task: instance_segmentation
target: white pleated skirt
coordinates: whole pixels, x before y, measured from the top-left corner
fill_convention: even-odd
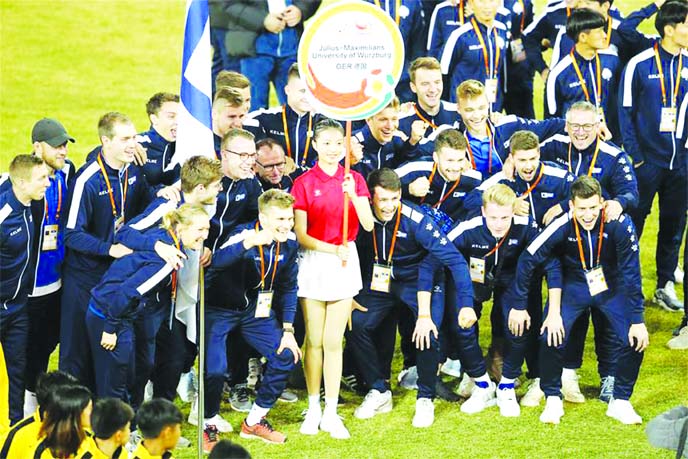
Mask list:
[[[348,243],[349,255],[346,266],[342,266],[342,262],[337,255],[333,254],[310,250],[302,250],[299,254],[298,289],[298,297],[330,302],[354,297],[362,288],[362,282],[358,254],[354,241]]]

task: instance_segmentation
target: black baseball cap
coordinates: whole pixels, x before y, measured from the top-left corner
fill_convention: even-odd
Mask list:
[[[47,118],[43,118],[34,125],[31,136],[32,142],[45,142],[54,148],[64,144],[68,141],[75,142],[75,139],[68,135],[65,129],[61,123],[54,119]]]

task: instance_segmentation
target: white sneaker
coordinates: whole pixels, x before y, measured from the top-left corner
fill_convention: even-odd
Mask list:
[[[635,411],[632,405],[628,400],[612,399],[609,404],[606,413],[606,415],[615,419],[624,424],[630,425],[635,424],[642,424],[642,419]]]
[[[513,388],[503,389],[496,389],[496,398],[498,407],[500,411],[500,415],[504,417],[516,417],[520,416],[520,407],[517,401],[514,389]]]
[[[418,367],[415,366],[402,370],[399,374],[397,379],[400,386],[405,389],[410,390],[417,390],[418,388],[417,384],[418,378],[417,368]]]
[[[482,411],[491,406],[495,406],[497,402],[495,396],[495,385],[491,380],[487,388],[480,388],[477,384],[469,399],[461,405],[461,411],[468,414],[474,414]]]
[[[393,407],[392,394],[390,390],[381,393],[377,389],[373,389],[368,392],[360,406],[355,409],[354,416],[359,419],[368,419],[373,417],[377,414],[390,412]]]
[[[260,358],[250,358],[248,362],[248,368],[247,387],[253,391],[260,379],[262,372],[262,366]]]
[[[564,415],[563,402],[561,398],[557,396],[548,396],[546,399],[546,404],[544,409],[539,418],[541,422],[546,423],[555,424],[559,424],[562,416]]]
[[[191,407],[187,421],[190,424],[196,426],[198,425],[198,397],[197,395],[193,397]]]
[[[152,381],[149,380],[146,384],[145,388],[144,389],[144,402],[147,401],[151,400],[153,397],[153,385]]]
[[[679,266],[677,266],[674,272],[674,283],[677,284],[681,284],[683,283],[684,273],[683,269]]]
[[[319,427],[322,417],[322,410],[318,405],[318,409],[308,409],[303,412],[304,416],[304,420],[301,425],[299,430],[301,434],[308,435],[316,435],[319,431]]]
[[[678,335],[670,339],[667,343],[667,348],[674,350],[684,350],[688,349],[688,326],[683,326],[685,327],[681,328]]]
[[[130,433],[130,436],[125,448],[131,455],[138,445],[138,444],[143,438],[139,430],[135,430]]]
[[[348,430],[345,426],[343,422],[341,417],[335,413],[328,413],[324,413],[320,422],[320,430],[330,433],[330,437],[337,439],[350,439],[350,434]]]
[[[441,372],[447,375],[452,376],[456,378],[461,378],[461,364],[460,360],[454,360],[447,358],[445,362],[441,367]]]
[[[674,284],[672,281],[667,281],[664,287],[655,290],[653,301],[669,312],[683,312],[683,305],[681,301],[679,301],[675,291]]]
[[[426,428],[431,426],[434,422],[434,404],[432,399],[426,398],[418,398],[416,401],[416,407],[414,416],[412,422],[412,426],[418,428]]]
[[[232,426],[228,421],[221,417],[219,413],[214,416],[210,418],[204,418],[204,427],[207,425],[213,425],[217,428],[218,432],[225,433],[232,432],[233,430]]]
[[[522,398],[519,404],[524,407],[534,407],[539,406],[541,402],[544,398],[544,393],[540,387],[540,378],[536,378],[532,380],[532,381],[526,393]]]
[[[573,376],[568,376],[563,373],[562,374],[561,382],[562,386],[561,391],[565,400],[572,403],[584,403],[586,399],[584,395],[581,392],[579,385],[579,376],[574,372]]]
[[[464,398],[470,397],[474,390],[476,386],[474,381],[468,374],[464,373],[463,377],[460,383],[457,391],[458,395]]]
[[[177,448],[187,448],[191,446],[191,441],[183,436],[180,436],[177,442],[176,447]]]
[[[180,398],[184,403],[188,403],[192,401],[197,391],[196,376],[192,367],[191,371],[181,374],[179,382],[177,388],[177,392]]]
[[[24,398],[23,413],[25,418],[33,415],[36,411],[38,407],[36,393],[25,390]]]

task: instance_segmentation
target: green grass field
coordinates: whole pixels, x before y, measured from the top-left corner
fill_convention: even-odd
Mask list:
[[[13,155],[30,151],[30,131],[34,122],[44,116],[60,119],[78,143],[70,145],[70,158],[80,166],[87,152],[98,143],[96,128],[98,118],[107,111],[117,110],[131,115],[139,132],[148,128],[144,103],[154,93],[160,91],[178,92],[185,2],[181,0],[53,0],[0,0],[0,171],[5,171]],[[394,386],[395,411],[368,421],[354,420],[353,411],[362,398],[344,392],[347,404],[340,410],[353,436],[350,441],[337,441],[322,433],[315,437],[305,437],[298,433],[304,401],[291,405],[278,403],[270,415],[272,422],[289,436],[288,445],[278,446],[240,440],[236,433],[224,437],[243,443],[255,457],[288,458],[589,458],[671,458],[671,453],[654,449],[647,444],[643,426],[622,426],[604,415],[606,406],[596,400],[598,382],[592,339],[589,335],[581,378],[582,390],[591,400],[580,406],[565,404],[566,414],[560,426],[544,426],[537,421],[541,409],[524,409],[519,419],[503,419],[495,408],[474,416],[463,415],[455,404],[436,402],[436,421],[432,429],[420,431],[410,427],[416,395]],[[664,346],[681,315],[667,313],[647,302],[646,321],[651,334],[651,347],[647,350],[632,402],[646,421],[677,404],[688,402],[688,352],[668,351]],[[642,242],[643,288],[646,296],[651,296],[655,288],[654,245],[657,231],[656,212],[650,217]],[[228,404],[223,406],[223,413],[238,430],[243,415],[231,411]],[[616,2],[625,14],[645,3],[637,0]],[[174,454],[179,458],[196,458],[195,450],[187,449]],[[541,83],[536,77],[536,108],[540,106]],[[195,429],[185,423],[184,434],[191,439],[195,434]],[[488,337],[489,323],[483,323],[483,337]],[[395,376],[401,363],[397,357],[394,372]],[[481,342],[485,349],[488,344],[484,338]],[[189,405],[181,407],[188,414]]]

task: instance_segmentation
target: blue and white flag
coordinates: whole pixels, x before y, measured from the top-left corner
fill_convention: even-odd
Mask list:
[[[208,0],[187,0],[186,9],[186,18],[182,62],[180,97],[181,101],[177,117],[178,123],[175,155],[173,159],[173,164],[183,164],[185,160],[193,156],[201,155],[215,158],[211,116],[212,81],[211,70],[212,49],[210,41]]]

